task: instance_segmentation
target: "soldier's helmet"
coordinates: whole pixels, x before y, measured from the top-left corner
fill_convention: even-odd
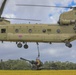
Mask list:
[[[37,66],[40,66],[41,62],[40,59],[36,59]]]

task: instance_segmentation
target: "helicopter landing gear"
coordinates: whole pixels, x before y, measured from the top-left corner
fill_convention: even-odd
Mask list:
[[[16,42],[18,48],[22,48],[22,46],[23,46],[21,42],[18,43]],[[24,48],[27,49],[28,49],[28,47],[27,43],[25,43]],[[23,43],[24,45],[24,42]]]
[[[25,49],[28,49],[28,45],[26,43],[24,46]]]
[[[23,42],[26,43],[24,45],[24,49],[28,49],[28,47],[27,42]]]
[[[17,45],[18,48],[22,48],[22,44],[19,42]]]
[[[65,44],[65,45],[70,48],[72,48],[72,44],[68,43]]]

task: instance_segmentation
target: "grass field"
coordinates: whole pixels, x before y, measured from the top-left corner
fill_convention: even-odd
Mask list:
[[[2,71],[1,69],[0,74],[1,75],[76,75],[76,70],[54,70],[50,71],[49,69],[49,71],[45,70],[37,71],[30,71],[32,70],[27,71],[23,70],[24,71],[19,70],[21,71],[11,70],[13,71],[9,70],[5,70],[4,72],[4,70]]]

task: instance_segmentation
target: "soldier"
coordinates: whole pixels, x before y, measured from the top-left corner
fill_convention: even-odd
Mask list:
[[[43,64],[40,59],[37,58],[36,61],[37,70],[40,70],[40,67],[44,65]]]
[[[40,61],[41,60],[37,58],[35,62],[34,60],[34,63],[32,65],[32,69],[35,70],[41,70],[41,68],[43,65],[44,64]]]

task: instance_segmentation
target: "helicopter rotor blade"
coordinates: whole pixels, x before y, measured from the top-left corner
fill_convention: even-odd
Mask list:
[[[61,6],[56,6],[44,5],[38,5],[26,4],[15,4],[18,6],[27,6],[38,7],[52,7],[63,8],[70,8],[71,9],[75,7],[71,7]]]
[[[9,19],[18,20],[22,20],[33,21],[40,21],[42,20],[30,19],[26,19],[16,18],[12,18],[2,17],[2,19]]]
[[[4,10],[4,8],[6,4],[7,0],[4,0],[1,6],[0,11],[0,18]]]

